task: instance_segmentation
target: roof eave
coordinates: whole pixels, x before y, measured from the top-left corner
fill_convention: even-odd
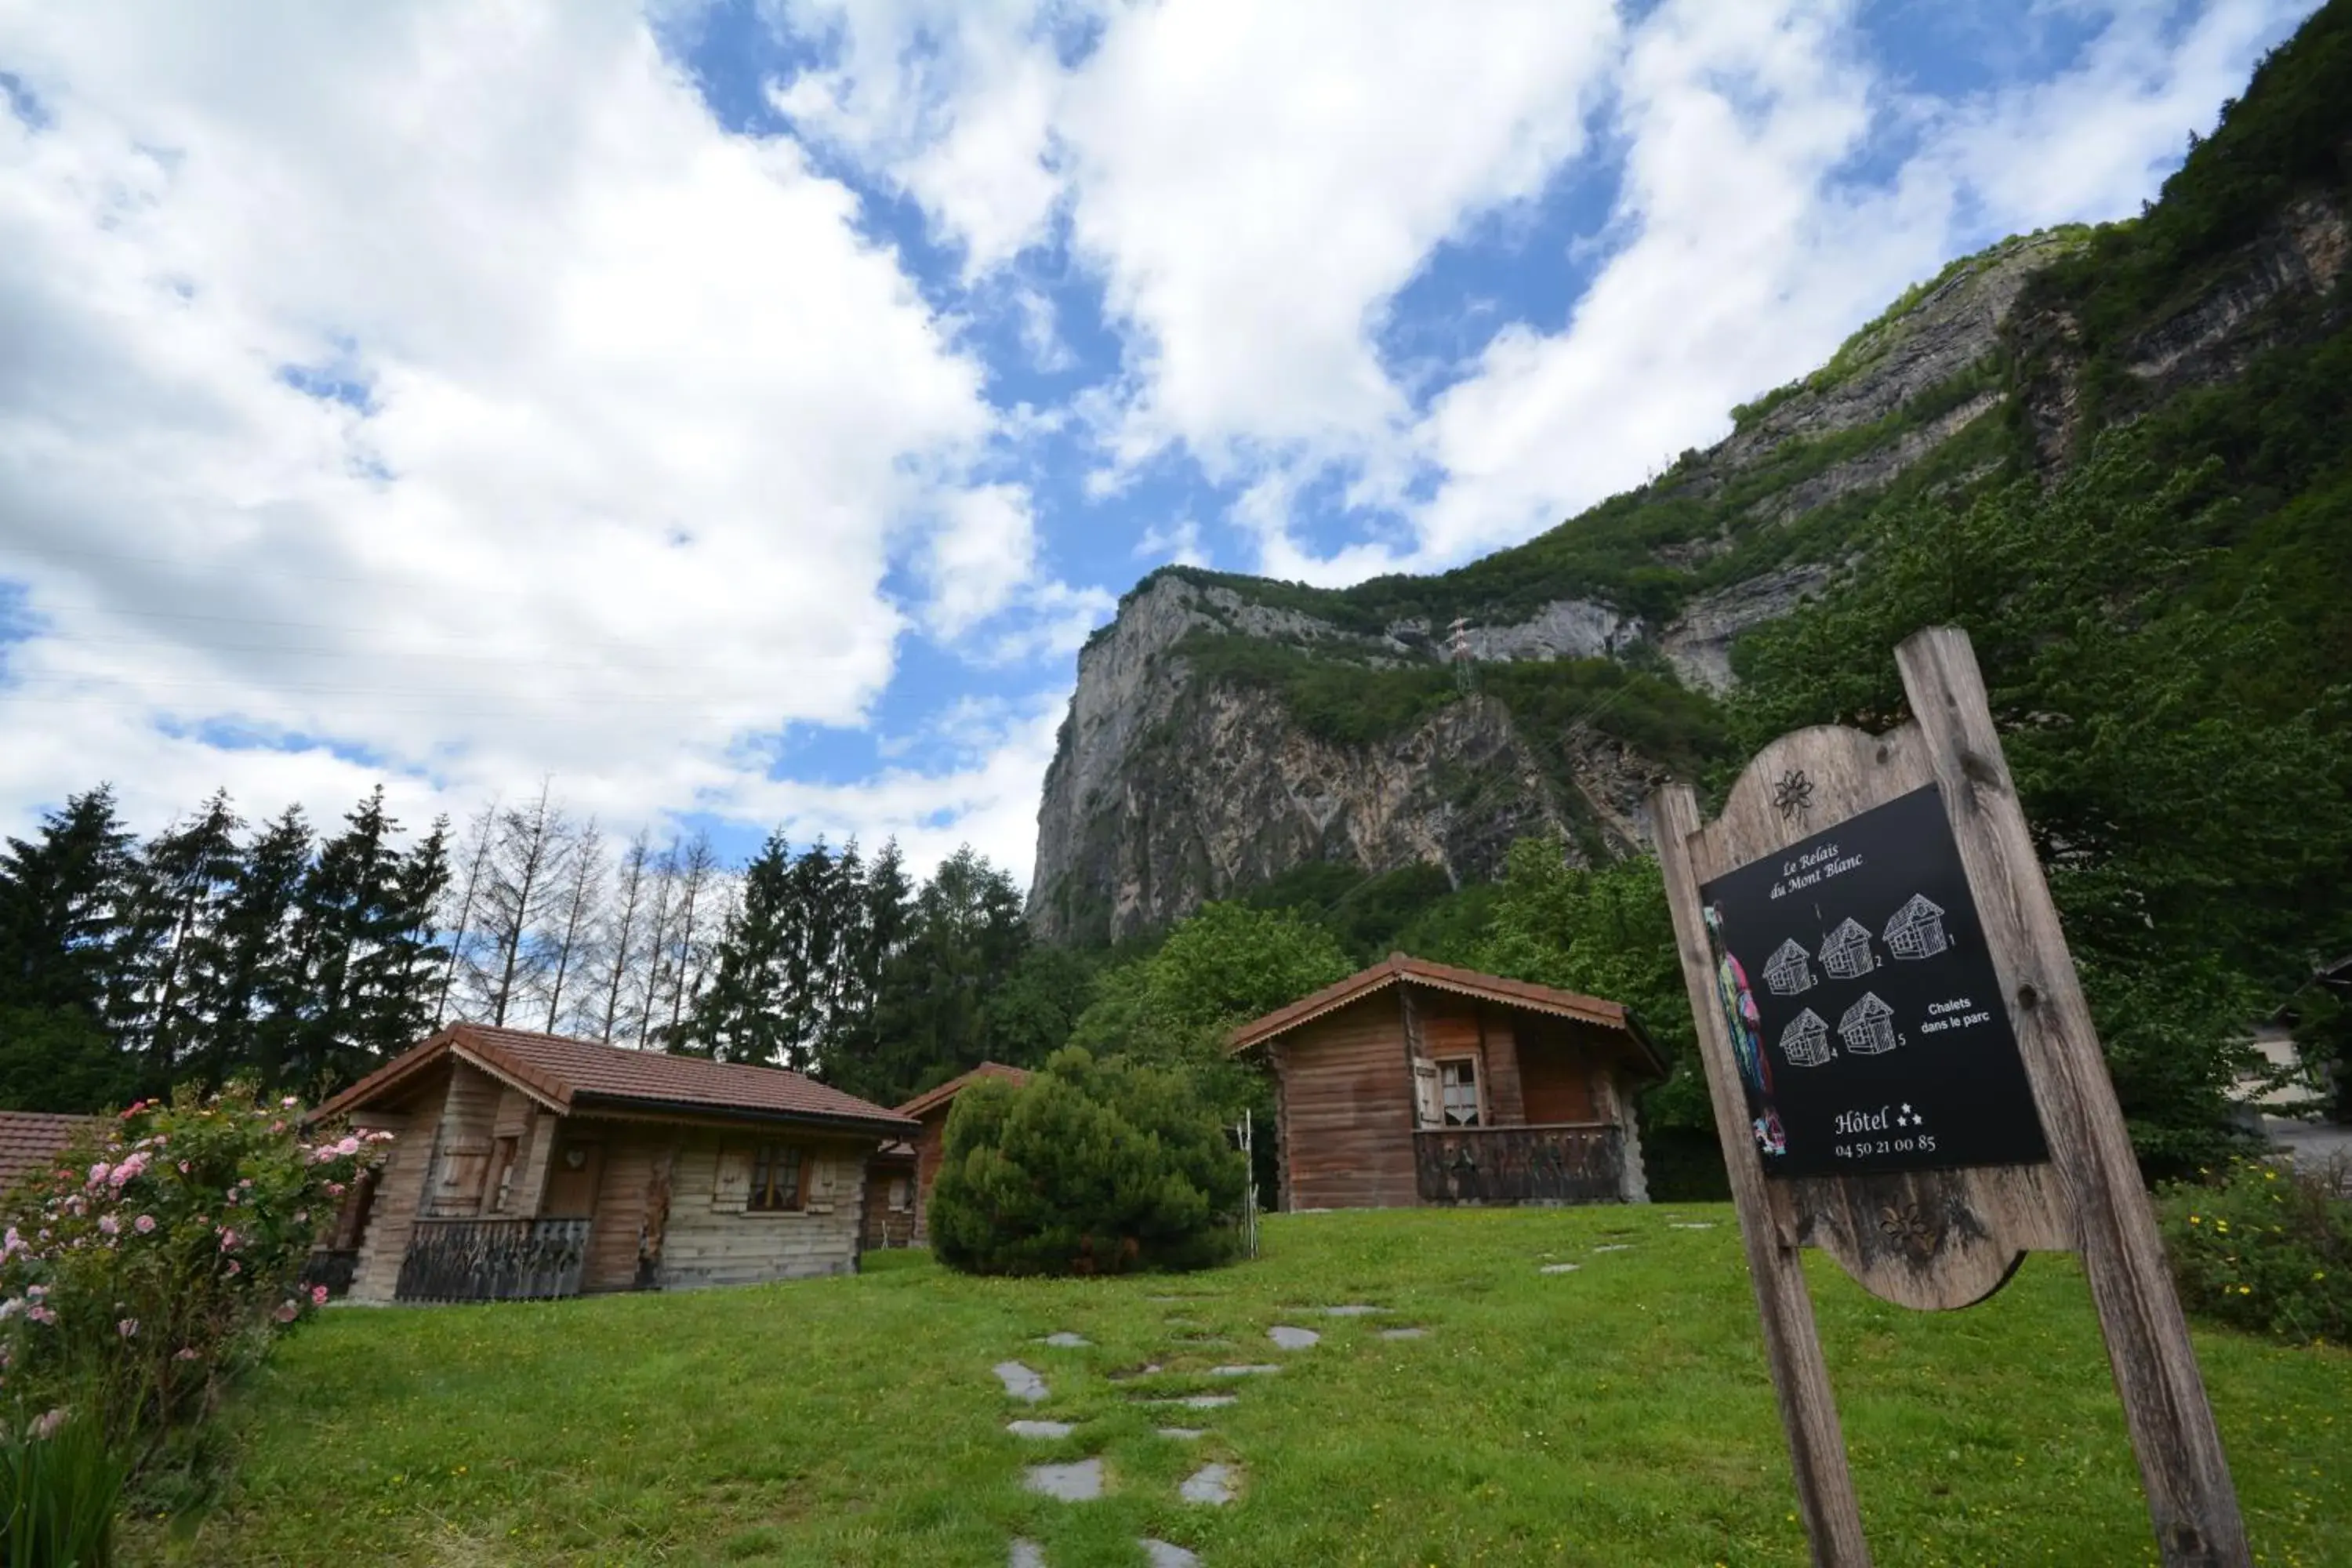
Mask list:
[[[572,1114],[586,1114],[595,1110],[625,1111],[632,1109],[667,1114],[688,1114],[722,1120],[809,1124],[897,1138],[921,1133],[921,1122],[889,1112],[876,1116],[776,1108],[759,1108],[599,1091],[583,1090],[572,1097]]]

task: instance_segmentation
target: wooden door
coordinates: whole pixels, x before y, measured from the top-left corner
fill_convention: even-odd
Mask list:
[[[550,1164],[545,1200],[540,1214],[546,1218],[587,1218],[594,1215],[596,1195],[603,1169],[604,1152],[602,1142],[566,1140],[556,1151]]]

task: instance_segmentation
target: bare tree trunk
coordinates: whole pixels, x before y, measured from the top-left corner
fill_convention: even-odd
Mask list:
[[[546,881],[563,851],[566,831],[560,806],[551,806],[551,782],[543,780],[541,796],[528,811],[509,811],[501,820],[490,891],[492,913],[498,923],[492,934],[500,968],[489,999],[492,1025],[503,1026],[514,997],[515,984],[524,961],[524,950],[542,911]]]
[[[467,856],[467,869],[452,925],[452,936],[434,1015],[434,1027],[437,1033],[443,1025],[453,984],[468,937],[478,889],[493,842],[498,816],[499,799],[496,795],[468,826],[472,848]]]
[[[706,834],[699,834],[688,844],[684,865],[681,928],[677,942],[670,1014],[665,1044],[676,1042],[688,991],[688,973],[692,965],[696,903],[717,863]]]
[[[623,988],[635,950],[632,946],[650,852],[646,833],[641,829],[625,851],[621,863],[618,893],[620,902],[616,929],[612,932],[609,972],[601,1032],[602,1043],[612,1044],[618,1025]]]
[[[547,1033],[556,1033],[564,985],[584,927],[590,919],[598,889],[597,878],[602,869],[602,840],[595,819],[592,816],[572,838],[570,847],[572,874],[564,899],[563,926],[550,990],[545,1028]]]
[[[658,995],[666,970],[665,962],[671,933],[673,901],[678,873],[678,847],[676,841],[654,864],[654,900],[649,919],[643,974],[635,1019],[638,1049],[648,1049],[658,1009]]]

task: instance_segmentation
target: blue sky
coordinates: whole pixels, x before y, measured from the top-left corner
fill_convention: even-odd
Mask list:
[[[968,840],[1025,878],[1039,784],[1085,637],[1141,573],[1171,559],[1324,583],[1451,565],[1523,539],[1727,432],[1729,406],[1811,368],[1907,283],[2010,232],[2135,213],[2303,4],[1642,4],[999,0],[739,0],[475,7],[451,0],[394,8],[45,6],[0,16],[0,831],[104,776],[147,828],[226,784],[256,816],[297,798],[331,816],[380,777],[412,821],[553,780],[561,796],[614,826],[708,825],[733,847],[780,824],[796,837],[898,835],[919,863]]]

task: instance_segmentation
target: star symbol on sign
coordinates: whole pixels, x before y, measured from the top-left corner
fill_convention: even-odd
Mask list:
[[[1814,788],[1813,783],[1802,769],[1792,769],[1784,774],[1775,786],[1773,802],[1784,822],[1809,812],[1811,800]]]

